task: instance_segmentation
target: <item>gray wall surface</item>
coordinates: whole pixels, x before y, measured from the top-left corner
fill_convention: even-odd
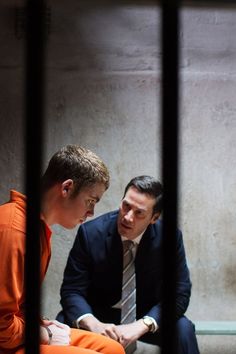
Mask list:
[[[93,150],[101,156],[108,166],[111,174],[111,185],[96,209],[95,216],[118,207],[126,184],[134,175],[151,174],[161,179],[161,129],[160,120],[161,86],[160,9],[151,5],[121,5],[106,7],[87,7],[78,1],[51,0],[47,2],[51,12],[50,32],[47,39],[46,77],[47,81],[46,123],[44,144],[45,152],[45,165],[52,154],[63,145],[70,143],[78,143]],[[183,232],[187,255],[193,286],[191,302],[187,314],[192,320],[236,320],[236,279],[235,275],[236,261],[236,220],[235,216],[236,194],[235,161],[236,146],[236,8],[202,8],[186,7],[181,9],[181,61],[180,65],[181,81],[180,124],[180,210],[179,225]],[[24,192],[24,147],[25,139],[23,126],[24,112],[24,39],[15,30],[15,3],[5,0],[0,4],[0,43],[1,47],[0,66],[0,130],[1,134],[0,155],[0,203],[8,199],[10,187]],[[67,231],[55,225],[52,242],[53,250],[51,262],[44,285],[43,313],[54,318],[60,308],[59,290],[68,253],[72,245],[76,230]],[[236,353],[236,342],[231,338],[205,338],[198,339],[204,353]]]

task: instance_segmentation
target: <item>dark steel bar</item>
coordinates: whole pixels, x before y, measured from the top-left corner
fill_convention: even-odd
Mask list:
[[[113,0],[115,1],[107,0],[100,0],[99,2],[94,0],[86,0],[86,4],[88,4],[94,7],[98,7],[105,6],[114,7],[114,5],[133,5],[144,6],[146,7],[150,5],[152,6],[155,5],[161,5],[162,0]],[[181,2],[181,6],[186,6],[191,5],[199,7],[203,7],[205,6],[209,7],[219,6],[224,8],[228,6],[235,8],[236,6],[235,0],[182,0]]]
[[[135,5],[147,7],[148,6],[154,6],[158,5],[159,6],[163,0],[113,0],[115,1],[107,0],[103,0],[97,1],[91,0],[87,0],[86,3],[94,7],[99,7],[103,6],[114,7],[114,5]],[[181,7],[190,6],[203,8],[204,7],[208,7],[215,8],[213,7],[222,8],[230,8],[234,9],[236,8],[236,4],[235,0],[182,0],[181,2]]]
[[[26,146],[26,168],[25,187],[27,199],[26,247],[25,277],[26,287],[26,295],[25,318],[26,322],[25,337],[25,350],[26,354],[39,354],[39,328],[40,306],[40,239],[39,235],[40,229],[40,182],[42,159],[42,141],[44,102],[44,17],[45,12],[43,1],[34,1],[30,0],[27,2],[26,15],[26,82],[25,88],[26,120],[25,132]]]
[[[167,354],[172,354],[177,353],[176,342],[175,324],[176,312],[176,233],[178,214],[177,206],[178,198],[178,101],[179,97],[178,82],[178,64],[179,60],[178,53],[178,0],[163,0],[161,5],[162,15],[162,49],[163,53],[162,60],[162,168],[164,192],[163,213],[163,231],[164,235],[163,250],[163,271],[164,275],[163,290],[162,336],[162,353]]]

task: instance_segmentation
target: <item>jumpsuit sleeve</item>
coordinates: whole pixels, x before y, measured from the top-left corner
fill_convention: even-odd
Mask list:
[[[1,227],[0,232],[0,282],[1,286],[0,303],[0,348],[9,349],[15,348],[24,343],[24,334],[25,324],[23,315],[24,293],[24,269],[25,247],[25,236],[24,232],[18,230],[7,226]]]

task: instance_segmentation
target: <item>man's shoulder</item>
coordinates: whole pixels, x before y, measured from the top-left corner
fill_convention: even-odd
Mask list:
[[[11,197],[9,201],[4,204],[0,205],[0,218],[1,228],[9,228],[17,230],[23,232],[25,232],[26,215],[26,205],[24,200],[17,196],[21,196],[21,194],[15,191],[11,191]]]

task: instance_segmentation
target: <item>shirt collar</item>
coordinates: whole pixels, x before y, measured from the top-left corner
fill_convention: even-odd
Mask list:
[[[139,245],[140,242],[144,233],[146,230],[146,228],[143,232],[134,239],[131,240],[136,244]],[[122,241],[129,240],[128,238],[121,235],[121,239]]]

